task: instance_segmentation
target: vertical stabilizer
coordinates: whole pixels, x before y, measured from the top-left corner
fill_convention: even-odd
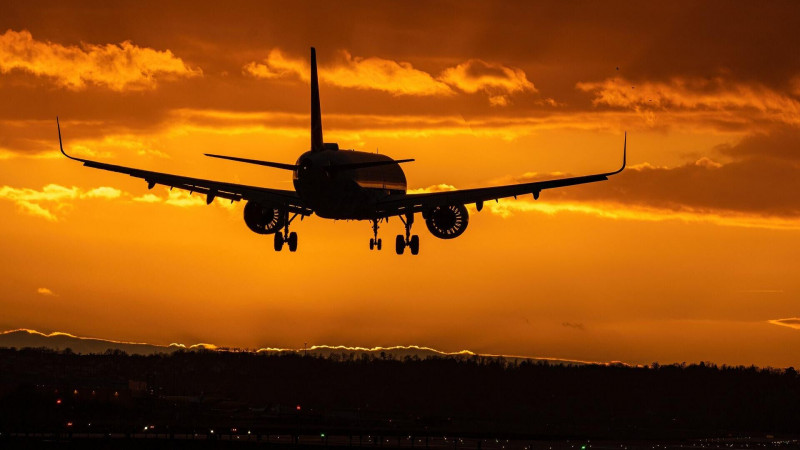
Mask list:
[[[318,151],[323,149],[323,141],[319,89],[315,49],[313,46],[311,49],[311,151]]]

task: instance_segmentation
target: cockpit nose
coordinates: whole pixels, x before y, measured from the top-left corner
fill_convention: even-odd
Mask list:
[[[300,162],[299,166],[301,171],[304,172],[308,171],[313,165],[312,160],[309,158],[303,158]]]

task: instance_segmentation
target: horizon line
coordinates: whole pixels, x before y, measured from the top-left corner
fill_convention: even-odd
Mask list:
[[[431,352],[441,356],[449,356],[453,357],[462,356],[468,357],[475,356],[524,360],[538,360],[568,363],[607,365],[621,364],[628,366],[637,366],[637,364],[632,364],[621,361],[593,361],[545,356],[533,356],[480,353],[469,350],[464,350],[448,352],[431,347],[414,344],[365,347],[359,346],[320,344],[312,345],[306,348],[257,347],[219,346],[208,343],[198,343],[187,346],[181,343],[173,342],[167,345],[144,342],[126,341],[94,337],[79,336],[68,332],[56,331],[48,333],[29,328],[18,328],[0,331],[0,336],[21,332],[48,338],[63,336],[74,339],[88,341],[99,341],[114,344],[158,347],[166,349],[187,349],[191,350],[200,349],[223,352],[273,353],[295,353],[321,351],[327,350],[332,351],[340,350],[355,352],[373,352],[388,351],[411,350]]]

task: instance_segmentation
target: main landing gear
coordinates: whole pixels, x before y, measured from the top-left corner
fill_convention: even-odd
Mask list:
[[[288,246],[291,253],[297,251],[298,238],[296,232],[289,232],[289,225],[298,215],[297,213],[293,214],[291,218],[288,217],[288,212],[286,212],[284,222],[285,224],[283,233],[279,230],[277,230],[274,235],[274,247],[275,251],[281,251],[285,242]]]
[[[401,235],[396,235],[396,253],[401,256],[407,246],[409,248],[412,255],[417,255],[419,252],[419,239],[418,235],[410,235],[410,230],[414,221],[414,217],[413,213],[407,213],[405,216],[401,215],[400,217],[405,227],[405,236]]]
[[[382,240],[376,236],[379,228],[378,223],[378,219],[372,219],[372,226],[374,237],[370,239],[370,250],[377,248],[378,251],[380,251],[382,247]]]

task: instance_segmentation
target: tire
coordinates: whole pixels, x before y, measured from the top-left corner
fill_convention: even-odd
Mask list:
[[[382,247],[382,240],[379,238],[376,243],[377,250],[380,251]]]
[[[370,250],[373,250],[375,245],[375,240],[372,238],[371,237],[369,242]]]
[[[396,253],[401,256],[404,252],[405,248],[405,243],[404,236],[402,235],[397,235],[396,240]]]
[[[274,234],[274,250],[278,252],[282,250],[284,243],[283,234],[279,231]]]
[[[288,242],[289,250],[294,253],[297,249],[298,241],[297,233],[292,231],[289,235]]]
[[[410,240],[409,245],[410,250],[412,255],[417,255],[419,252],[419,239],[418,235],[413,235]]]

